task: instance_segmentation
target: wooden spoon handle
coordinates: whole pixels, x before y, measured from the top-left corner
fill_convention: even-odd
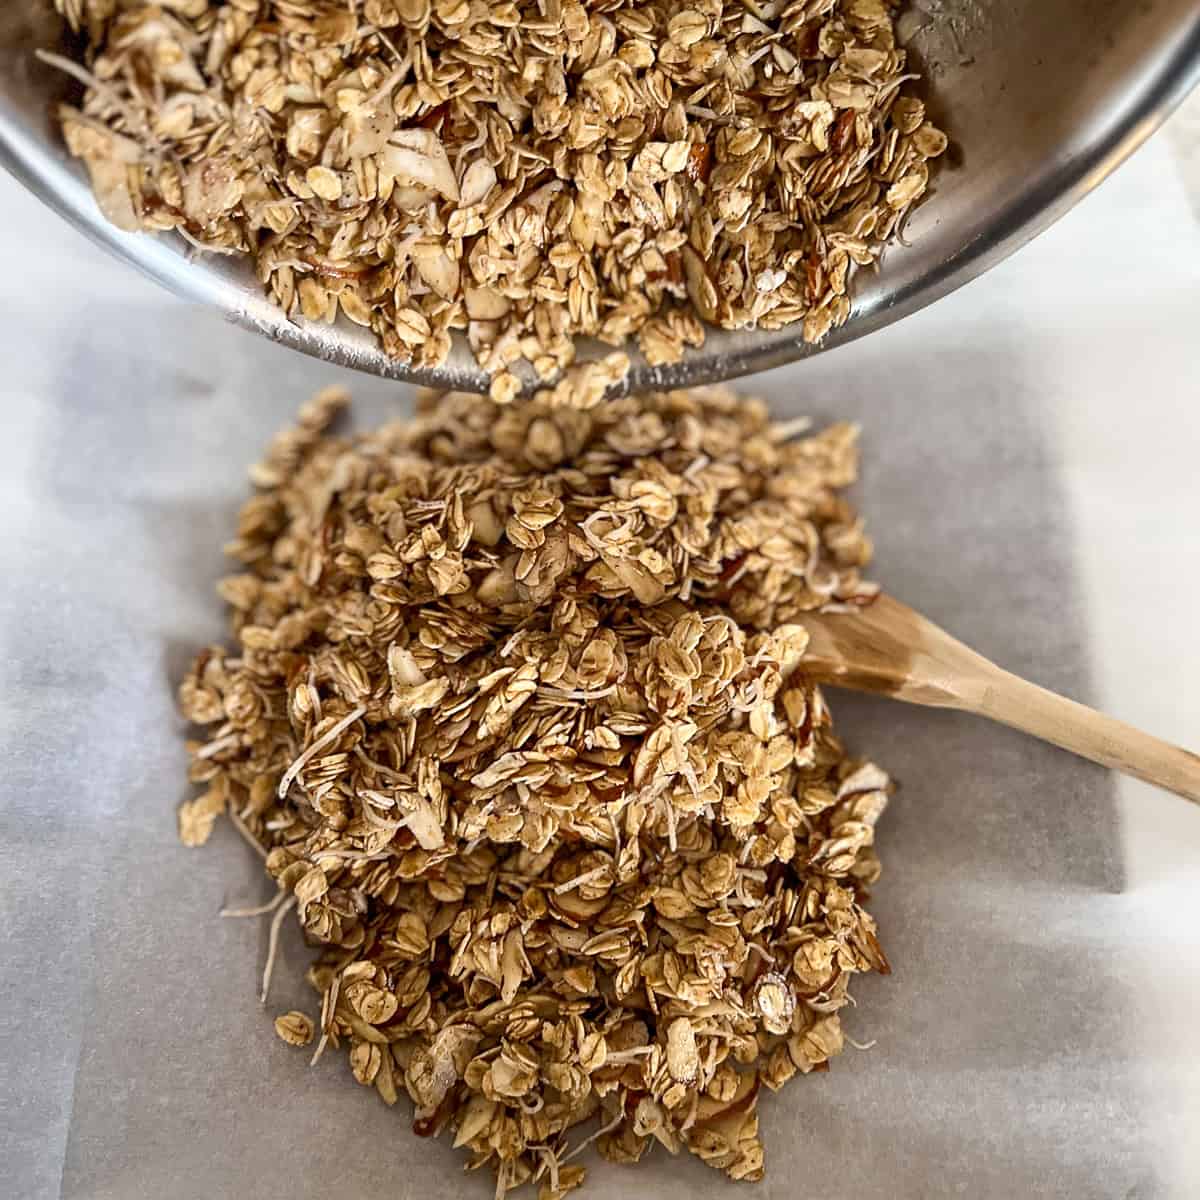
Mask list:
[[[1058,695],[994,666],[983,688],[961,707],[1029,733],[1088,759],[1166,789],[1200,805],[1200,757],[1078,703]]]
[[[819,682],[887,695],[910,703],[969,712],[1015,727],[1090,760],[1164,788],[1200,804],[1200,757],[1006,672],[895,598],[881,594],[874,603],[854,613],[810,613],[801,618],[811,637],[800,668]]]

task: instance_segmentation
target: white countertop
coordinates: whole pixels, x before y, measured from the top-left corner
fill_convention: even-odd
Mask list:
[[[5,179],[0,179],[0,246],[3,250],[0,404],[0,789],[0,1174],[21,1198],[489,1196],[487,1180],[459,1177],[450,1150],[414,1141],[403,1118],[358,1092],[334,1055],[313,1072],[277,1041],[253,994],[264,931],[214,917],[222,901],[260,896],[260,873],[231,834],[199,854],[175,846],[174,807],[186,792],[172,690],[191,652],[223,630],[212,588],[248,461],[307,393],[337,374],[183,307],[104,257]],[[828,1076],[799,1082],[765,1105],[769,1197],[809,1193],[879,1197],[1064,1195],[1191,1199],[1200,1194],[1200,811],[978,721],[834,695],[846,738],[898,774],[904,786],[880,828],[885,874],[875,904],[896,975],[861,986],[851,1032],[877,1047],[842,1057]],[[860,420],[866,436],[862,504],[878,543],[880,582],[1005,665],[1178,743],[1200,747],[1200,230],[1167,139],[1161,136],[1052,231],[958,295],[860,344],[744,383],[784,410]],[[613,1194],[741,1195],[698,1167],[658,1160],[636,1171],[606,1171]],[[291,946],[271,1014],[306,1000],[300,948]],[[369,417],[396,405],[396,388],[350,377]]]

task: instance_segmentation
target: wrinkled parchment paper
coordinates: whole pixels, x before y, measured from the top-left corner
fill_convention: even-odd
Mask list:
[[[4,248],[0,449],[0,1176],[4,1195],[99,1200],[490,1196],[490,1176],[462,1176],[458,1154],[410,1134],[406,1101],[391,1110],[353,1082],[342,1056],[330,1052],[316,1068],[275,1038],[270,1018],[293,1006],[314,1010],[298,936],[288,939],[267,1010],[256,1001],[267,926],[216,917],[223,903],[254,903],[270,894],[259,864],[225,823],[204,852],[177,845],[174,807],[187,793],[174,688],[192,652],[224,631],[214,587],[250,460],[310,391],[341,376],[180,305],[95,252],[10,183],[0,179],[0,244]],[[839,730],[903,784],[879,830],[884,872],[873,906],[895,974],[858,982],[847,1031],[871,1050],[848,1049],[827,1074],[799,1080],[761,1105],[769,1175],[756,1191],[658,1151],[636,1169],[598,1165],[587,1194],[701,1200],[729,1197],[1179,1197],[1200,1195],[1200,1165],[1186,1135],[1200,1117],[1200,1049],[1183,1000],[1200,978],[1200,945],[1187,915],[1200,898],[1185,865],[1200,853],[1200,816],[1021,736],[968,718],[835,693]],[[879,546],[875,575],[891,590],[1010,668],[1079,698],[1103,699],[1183,740],[1200,715],[1175,663],[1200,649],[1183,597],[1200,583],[1199,482],[1187,475],[1200,425],[1183,420],[1197,397],[1200,240],[1163,150],[1154,146],[1051,233],[956,298],[852,348],[752,381],[781,414],[859,420],[866,430],[861,504]],[[403,389],[351,376],[362,423],[407,405]]]

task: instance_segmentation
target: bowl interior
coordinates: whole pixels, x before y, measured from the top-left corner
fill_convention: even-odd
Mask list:
[[[1095,185],[1142,141],[1200,77],[1200,5],[1194,0],[1141,0],[1133,5],[1101,0],[911,0],[901,19],[902,38],[926,74],[925,99],[953,145],[934,177],[933,194],[912,214],[905,231],[910,244],[890,247],[878,272],[859,272],[854,283],[854,310],[849,320],[817,346],[807,346],[792,329],[774,332],[710,330],[705,345],[670,367],[650,367],[636,355],[627,388],[663,388],[731,378],[832,349],[901,318],[965,283],[1046,227]],[[56,129],[53,108],[75,85],[33,57],[34,48],[59,44],[63,30],[48,0],[9,0],[0,10],[0,157],[14,174],[90,236],[187,299],[214,305],[236,322],[307,353],[378,375],[481,391],[487,382],[461,337],[443,368],[414,372],[380,352],[369,332],[342,320],[333,326],[290,321],[264,297],[248,262],[221,256],[198,256],[182,239],[123,234],[107,224],[97,211],[81,168],[67,157]],[[607,353],[608,347],[583,346],[582,358]]]

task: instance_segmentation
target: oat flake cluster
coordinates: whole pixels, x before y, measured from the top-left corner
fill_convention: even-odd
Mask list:
[[[879,870],[872,837],[889,785],[879,768],[846,758],[818,689],[804,676],[804,610],[867,602],[875,591],[859,577],[871,547],[839,491],[856,475],[855,430],[837,425],[815,436],[769,421],[764,406],[718,390],[619,399],[586,412],[539,403],[503,408],[475,395],[425,397],[415,419],[349,439],[326,432],[345,396],[320,395],[252,473],[259,493],[244,507],[230,553],[244,568],[222,584],[238,648],[205,650],[180,688],[184,714],[207,731],[191,746],[190,778],[207,789],[179,812],[183,841],[199,845],[225,812],[258,850],[277,885],[265,995],[280,926],[293,910],[319,955],[308,976],[321,997],[319,1021],[291,1011],[275,1022],[287,1043],[345,1046],[355,1078],[391,1103],[407,1091],[422,1135],[444,1131],[497,1176],[498,1195],[532,1179],[553,1200],[583,1181],[577,1154],[592,1140],[609,1160],[634,1162],[655,1140],[747,1180],[763,1174],[756,1110],[759,1089],[825,1067],[844,1044],[838,1016],[853,972],[888,969],[863,901]]]
[[[124,229],[177,230],[204,248],[252,254],[263,286],[288,313],[330,322],[340,313],[375,332],[389,355],[425,368],[445,362],[452,330],[464,330],[501,403],[520,388],[511,367],[523,359],[546,381],[571,364],[581,334],[618,347],[634,336],[650,364],[670,363],[704,340],[704,326],[776,328],[795,321],[813,342],[849,314],[848,277],[855,265],[872,265],[928,185],[928,160],[942,153],[947,140],[903,86],[915,77],[895,39],[896,0],[585,0],[56,0],[72,27],[85,35],[85,65],[46,55],[88,85],[82,105],[61,113],[68,146],[86,163],[105,214]]]

